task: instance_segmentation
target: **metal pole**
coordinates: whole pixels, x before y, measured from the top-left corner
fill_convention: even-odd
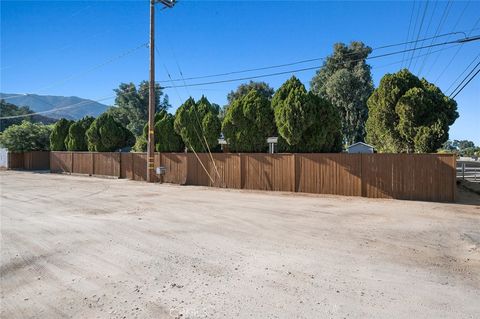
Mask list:
[[[154,10],[155,0],[151,0],[150,3],[150,65],[149,92],[149,96],[148,119],[148,133],[147,156],[147,182],[153,182],[154,172],[154,124],[155,102],[155,67],[154,60],[155,56],[154,31],[154,22],[155,14]]]

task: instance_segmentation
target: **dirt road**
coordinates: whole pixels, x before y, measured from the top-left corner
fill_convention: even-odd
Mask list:
[[[470,196],[461,204],[449,204],[310,195],[223,190],[212,188],[149,184],[131,181],[7,171],[1,173],[1,318],[299,318],[477,318],[480,313],[480,198]]]

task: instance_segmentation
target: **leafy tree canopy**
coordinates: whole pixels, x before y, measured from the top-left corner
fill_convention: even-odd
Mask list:
[[[293,152],[337,152],[341,150],[341,123],[337,110],[326,100],[306,90],[304,85],[293,75],[289,80],[284,83],[277,91],[273,97],[272,101],[272,105],[279,134],[281,138],[279,141],[279,150]]]
[[[49,146],[50,142],[49,138],[52,130],[52,126],[48,125],[32,123],[28,121],[24,121],[20,124],[13,124],[3,131],[0,135],[0,144],[4,147],[13,152],[20,152],[44,150],[49,150]]]
[[[119,123],[108,113],[104,113],[94,120],[86,132],[87,142],[89,151],[102,152],[111,152],[126,147],[134,146],[135,140],[134,135],[126,128]]]
[[[164,110],[162,110],[155,114],[154,127],[155,149],[158,152],[180,152],[184,150],[184,144],[180,135],[175,132],[174,125],[175,117],[171,114]],[[139,150],[137,151],[146,151],[148,138],[148,125],[146,124],[144,128],[144,133],[137,147]]]
[[[219,117],[218,118],[219,110],[218,105],[211,104],[206,97],[202,96],[197,102],[191,97],[182,105],[177,109],[174,122],[174,126],[175,132],[181,136],[183,141],[188,148],[197,152],[207,152],[209,147],[211,151],[218,148],[218,139],[220,135],[221,125]]]
[[[67,138],[66,136],[65,144],[68,151],[88,151],[88,145],[86,136],[86,132],[94,120],[94,118],[90,116],[85,116],[85,117],[72,124],[69,128]]]
[[[367,142],[372,144],[381,152],[392,152],[396,153],[403,152],[412,152],[423,153],[434,152],[442,146],[448,139],[449,126],[453,124],[458,116],[456,102],[443,94],[439,88],[424,79],[420,79],[411,73],[406,68],[394,74],[388,74],[383,77],[379,86],[368,100],[369,114],[366,127],[367,133]]]
[[[250,91],[255,90],[261,95],[270,101],[275,91],[265,82],[260,82],[250,81],[250,82],[242,84],[234,91],[232,91],[227,95],[227,99],[229,104],[243,96],[247,95]]]
[[[366,59],[372,51],[371,47],[366,46],[361,42],[351,42],[349,47],[342,43],[335,44],[333,54],[327,58],[322,67],[317,71],[310,84],[313,92],[323,98],[327,100],[337,108],[340,114],[342,121],[342,130],[344,142],[348,144],[352,144],[359,141],[363,141],[365,136],[365,123],[368,117],[368,112],[367,101],[373,90],[373,83],[371,75],[371,67],[366,63]]]
[[[142,134],[144,125],[148,120],[149,90],[149,81],[142,81],[137,88],[134,83],[121,83],[118,89],[114,89],[116,93],[115,106],[110,108],[106,111],[118,122],[127,128],[137,136]],[[170,107],[167,94],[162,98],[163,93],[159,84],[155,84],[155,112],[166,110]]]
[[[227,110],[222,126],[222,130],[227,141],[228,141],[230,150],[236,152],[261,152],[266,151],[267,147],[266,138],[275,134],[276,129],[274,119],[274,114],[269,100],[267,96],[252,87],[249,92],[234,99]]]
[[[53,151],[65,151],[67,150],[65,142],[69,131],[70,126],[75,122],[62,118],[54,124],[53,129],[50,136],[50,149]]]

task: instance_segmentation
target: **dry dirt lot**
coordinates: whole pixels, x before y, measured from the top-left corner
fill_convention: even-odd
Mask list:
[[[150,184],[132,181],[8,171],[1,173],[1,318],[261,318],[478,318],[480,310],[480,202],[477,196],[460,194],[461,203],[449,204],[327,196],[224,190],[211,188]]]

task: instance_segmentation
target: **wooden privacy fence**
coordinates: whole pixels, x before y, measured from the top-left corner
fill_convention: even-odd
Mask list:
[[[50,153],[47,151],[33,151],[29,152],[24,152],[16,153],[8,152],[7,157],[7,167],[10,169],[40,170],[46,170],[50,169]]]
[[[344,153],[332,154],[251,154],[217,153],[212,154],[172,153],[155,153],[155,166],[165,166],[166,174],[162,176],[162,181],[175,184],[208,186],[243,189],[283,191],[370,197],[375,198],[390,198],[435,201],[454,201],[456,190],[456,159],[454,155],[444,154],[348,154]],[[50,152],[50,164],[52,172],[61,172],[109,176],[146,181],[146,153],[114,153]],[[158,176],[155,181],[161,181]]]

